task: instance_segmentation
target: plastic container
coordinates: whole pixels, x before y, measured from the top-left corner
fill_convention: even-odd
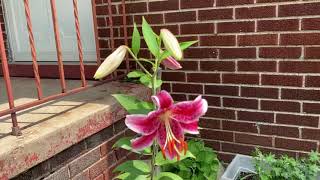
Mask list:
[[[256,173],[255,170],[253,163],[253,160],[251,156],[249,156],[237,154],[225,171],[222,177],[221,176],[221,180],[236,180],[237,178],[240,174],[240,172],[245,172]]]

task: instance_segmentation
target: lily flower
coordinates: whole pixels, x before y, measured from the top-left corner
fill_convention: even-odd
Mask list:
[[[173,70],[181,69],[182,67],[173,57],[169,56],[169,57],[165,59],[160,63],[162,64],[166,67]]]
[[[108,56],[100,66],[96,72],[94,76],[94,79],[101,79],[107,76],[117,69],[123,61],[127,51],[127,47],[123,45],[119,47],[113,52],[113,53]]]
[[[167,29],[161,29],[160,31],[160,35],[163,41],[165,47],[175,59],[180,60],[183,58],[183,54],[178,41],[174,35]]]
[[[168,157],[172,160],[175,156],[179,160],[182,153],[186,153],[187,149],[188,149],[187,144],[184,140],[184,133],[199,134],[198,125],[199,118],[205,114],[208,108],[208,102],[199,95],[195,100],[181,102],[174,104],[171,95],[167,91],[161,90],[156,96],[152,96],[152,100],[157,107],[157,110],[151,112],[147,115],[127,115],[125,121],[128,128],[141,135],[141,136],[131,141],[133,149],[137,150],[141,150],[152,145],[153,141],[156,139],[161,148],[164,158]]]

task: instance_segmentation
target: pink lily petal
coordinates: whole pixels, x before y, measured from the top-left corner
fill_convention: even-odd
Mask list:
[[[151,146],[155,137],[157,134],[156,130],[155,132],[149,135],[139,137],[135,139],[131,140],[131,142],[132,148],[139,151],[142,150],[147,147]]]
[[[173,70],[181,69],[182,67],[178,61],[173,58],[174,57],[169,56],[168,58],[163,60],[161,63],[166,67]]]
[[[126,126],[133,131],[140,134],[145,135],[149,135],[153,133],[157,130],[160,123],[160,121],[158,118],[158,112],[152,111],[154,112],[151,112],[147,115],[127,115],[125,121]]]
[[[165,128],[164,124],[160,124],[159,128],[158,129],[157,140],[158,144],[162,147],[164,147],[166,140],[166,136],[167,136],[166,132],[166,128]]]
[[[185,132],[191,134],[199,134],[198,127],[198,121],[193,121],[195,122],[187,123],[180,123],[180,125],[184,131]]]
[[[179,122],[174,120],[171,120],[170,127],[171,125],[171,129],[173,133],[176,138],[176,139],[181,140],[179,139],[184,139],[184,133],[182,128]]]
[[[207,101],[200,96],[199,96],[193,101],[187,101],[178,103],[174,105],[173,104],[172,113],[171,119],[172,118],[182,123],[190,123],[198,120],[200,116],[204,115],[206,112],[208,108],[208,104]]]
[[[152,96],[152,101],[155,103],[159,110],[160,109],[164,109],[169,107],[173,104],[173,100],[171,96],[167,91],[163,90],[159,92],[156,96]]]

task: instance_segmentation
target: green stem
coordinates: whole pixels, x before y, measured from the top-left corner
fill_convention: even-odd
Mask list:
[[[152,76],[152,75],[141,63],[140,61],[139,63],[139,60],[134,54],[131,50],[132,49],[128,48],[127,49],[130,54],[134,59],[143,71],[145,71],[145,73],[147,73],[151,78]]]
[[[151,168],[151,180],[153,180],[156,175],[156,167],[155,162],[156,156],[158,152],[158,147],[156,142],[155,141],[153,142],[152,151]],[[154,71],[152,78],[152,94],[155,95],[157,94],[156,82],[157,80],[158,70],[159,68],[158,61],[156,58],[154,67],[153,71]]]

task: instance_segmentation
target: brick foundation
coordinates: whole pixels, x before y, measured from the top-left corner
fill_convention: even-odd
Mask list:
[[[123,119],[122,120],[109,127],[93,135],[78,143],[49,159],[39,164],[14,178],[14,180],[27,179],[44,179],[48,180],[85,179],[111,179],[113,175],[112,171],[118,164],[131,157],[126,150],[112,150],[112,146],[116,140],[124,136],[130,136],[130,131],[125,127]]]

